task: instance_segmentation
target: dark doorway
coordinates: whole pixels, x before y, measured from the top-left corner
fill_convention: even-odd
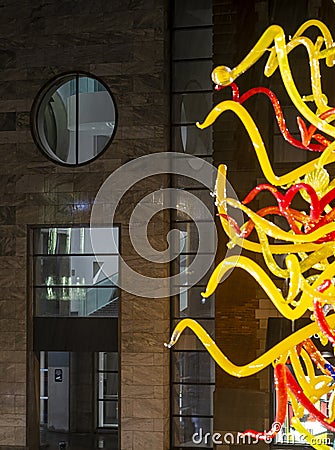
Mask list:
[[[56,449],[63,448],[76,449],[98,449],[102,448],[114,450],[118,450],[118,352],[72,352],[40,351],[39,355],[40,367],[40,448]]]

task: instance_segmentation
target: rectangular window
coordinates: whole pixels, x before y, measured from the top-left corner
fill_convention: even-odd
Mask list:
[[[119,231],[118,227],[106,228],[71,227],[34,228],[33,245],[33,271],[34,317],[75,317],[118,316],[118,301],[119,293],[117,285],[118,275],[118,261]],[[94,231],[94,249],[92,245],[91,236]]]
[[[118,388],[119,384],[118,359],[118,353],[114,352],[98,352],[98,368],[97,373],[98,387],[97,392],[98,390],[98,428],[118,428]]]
[[[207,0],[178,0],[173,3],[172,60],[172,90],[171,94],[172,112],[171,145],[173,151],[193,155],[211,163],[213,148],[213,131],[211,127],[201,131],[194,122],[202,122],[212,107],[213,99],[213,86],[210,76],[213,64],[212,57],[212,2]],[[172,228],[180,231],[179,236],[171,244],[170,250],[174,259],[171,265],[171,272],[174,276],[173,287],[171,329],[183,318],[195,318],[214,338],[214,296],[203,301],[200,293],[205,290],[210,271],[203,270],[204,276],[193,286],[192,263],[196,256],[202,255],[206,259],[215,252],[214,237],[208,233],[205,250],[199,251],[199,237],[202,227],[207,227],[206,220],[194,202],[185,203],[185,190],[193,195],[215,215],[214,203],[208,191],[201,183],[197,184],[186,177],[174,176],[172,182],[173,187],[179,189],[180,199],[176,193],[174,200],[177,207],[171,215]],[[212,448],[212,441],[199,443],[194,440],[194,436],[201,431],[207,433],[213,433],[213,394],[215,383],[215,371],[214,364],[209,355],[195,335],[190,330],[186,330],[172,349],[171,354],[171,449],[178,450],[185,448]],[[189,217],[198,217],[196,225]]]

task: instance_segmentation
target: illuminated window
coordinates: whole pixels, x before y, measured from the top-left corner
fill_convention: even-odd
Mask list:
[[[37,144],[44,154],[57,163],[65,165],[79,165],[87,163],[98,157],[109,145],[116,131],[117,114],[114,99],[108,87],[100,80],[89,74],[79,73],[71,73],[60,76],[44,87],[36,99],[32,109],[32,133]]]
[[[34,292],[34,317],[63,316],[75,317],[118,316],[118,301],[119,293],[117,285],[118,271],[118,227],[94,229],[100,239],[95,239],[96,246],[93,250],[91,242],[91,229],[83,227],[59,227],[55,228],[34,228],[33,252],[34,278],[33,284]]]

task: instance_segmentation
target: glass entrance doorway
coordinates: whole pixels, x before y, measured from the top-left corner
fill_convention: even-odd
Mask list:
[[[46,448],[51,449],[68,448],[72,450],[106,448],[111,450],[118,449],[119,382],[118,369],[118,317],[119,291],[117,286],[118,270],[118,249],[119,227],[104,228],[70,227],[65,226],[56,228],[38,227],[31,229],[30,257],[32,297],[30,338],[31,354],[29,362],[29,389],[28,414],[30,418],[28,425],[31,448]],[[96,245],[93,250],[91,238],[94,232]]]
[[[51,449],[67,448],[76,449],[91,449],[104,448],[113,450],[118,448],[118,352],[70,352],[40,351],[40,447]]]

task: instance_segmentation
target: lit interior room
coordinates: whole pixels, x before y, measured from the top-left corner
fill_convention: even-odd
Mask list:
[[[335,142],[335,1],[329,0],[4,0],[0,1],[0,397],[0,450],[98,450],[247,450],[331,450],[335,448]]]

